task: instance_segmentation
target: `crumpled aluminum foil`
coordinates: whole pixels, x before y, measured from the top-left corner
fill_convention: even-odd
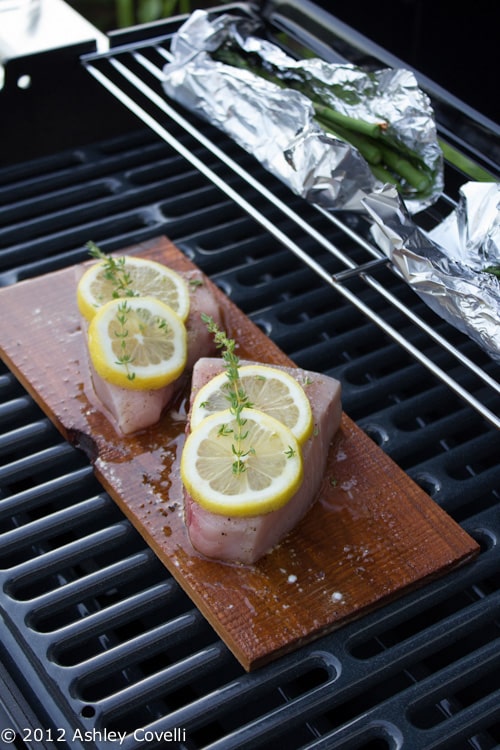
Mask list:
[[[489,266],[500,266],[500,183],[469,182],[461,187],[459,201],[455,210],[429,233],[417,227],[394,188],[388,187],[363,199],[363,203],[374,222],[372,233],[379,247],[392,261],[415,292],[441,317],[466,334],[484,349],[492,359],[500,363],[500,278],[483,270]]]
[[[433,174],[433,187],[425,198],[414,198],[410,191],[404,196],[408,210],[413,214],[436,201],[443,189],[442,153],[438,144],[432,109],[428,97],[419,88],[413,73],[403,69],[384,69],[370,74],[350,64],[330,64],[316,58],[297,62],[278,47],[254,35],[259,26],[259,20],[224,13],[213,17],[203,10],[196,10],[174,36],[171,43],[172,61],[165,66],[163,85],[167,95],[230,135],[238,144],[257,158],[265,168],[284,182],[298,195],[329,210],[363,210],[361,200],[367,193],[382,188],[382,183],[375,179],[365,160],[354,147],[325,133],[313,119],[314,111],[308,98],[293,89],[282,89],[252,73],[213,60],[209,54],[227,40],[236,41],[245,51],[258,53],[262,59],[278,65],[283,69],[301,69],[334,86],[342,86],[343,99],[332,96],[336,109],[350,116],[378,123],[381,118],[391,123],[387,133],[420,155]]]

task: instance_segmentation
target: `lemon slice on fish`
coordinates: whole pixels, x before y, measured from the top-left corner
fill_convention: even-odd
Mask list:
[[[273,511],[285,505],[299,489],[303,478],[303,468],[301,448],[290,429],[274,418],[256,409],[244,409],[241,413],[241,419],[237,420],[232,411],[228,409],[213,413],[202,420],[188,435],[182,452],[180,468],[182,482],[190,495],[199,505],[211,512],[231,516],[253,516]]]
[[[80,312],[87,320],[91,320],[99,308],[104,304],[114,298],[145,297],[154,297],[169,305],[184,322],[188,318],[190,304],[189,287],[184,278],[177,272],[158,262],[133,256],[125,256],[117,258],[111,257],[97,262],[89,267],[80,279],[77,288],[77,301]]]
[[[187,357],[187,337],[184,322],[168,305],[153,297],[135,297],[110,300],[98,310],[89,324],[88,335],[89,354],[96,372],[105,380],[117,386],[136,390],[157,389],[165,386],[179,377],[185,368]]]
[[[239,385],[251,406],[268,414],[288,426],[301,444],[312,435],[314,423],[310,402],[302,386],[293,376],[282,370],[271,366],[257,364],[238,367]],[[191,427],[195,427],[209,414],[226,409],[231,405],[231,385],[225,371],[214,377],[198,391],[193,401],[190,420]]]

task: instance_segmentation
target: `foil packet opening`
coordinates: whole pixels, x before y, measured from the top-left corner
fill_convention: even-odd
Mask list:
[[[344,115],[373,124],[383,123],[385,144],[396,144],[404,154],[415,154],[423,165],[428,184],[419,192],[402,176],[401,189],[408,211],[415,213],[434,203],[443,190],[443,157],[437,138],[433,112],[427,95],[421,91],[412,72],[404,69],[385,69],[369,72],[350,64],[332,64],[316,58],[296,61],[278,47],[257,35],[260,25],[259,19],[226,13],[213,16],[201,9],[193,12],[173,37],[171,44],[172,61],[164,67],[163,87],[167,95],[229,135],[296,194],[329,210],[364,210],[361,201],[364,196],[383,187],[385,180],[376,175],[359,149],[318,124],[317,112],[309,98],[290,84],[280,85],[250,70],[221,62],[213,56],[223,45],[228,44],[248,55],[289,82],[296,79],[320,85],[322,95],[328,88],[328,99],[325,103]]]
[[[363,199],[363,203],[374,222],[371,231],[378,246],[391,260],[411,287],[438,315],[474,340],[495,361],[500,363],[500,278],[496,276],[500,271],[500,183],[486,183],[468,182],[461,187],[459,200],[456,209],[431,231],[426,233],[417,226],[394,189],[388,187]]]

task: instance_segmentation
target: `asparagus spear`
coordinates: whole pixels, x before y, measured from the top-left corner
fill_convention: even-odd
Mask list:
[[[382,153],[377,143],[357,132],[350,131],[346,128],[338,124],[334,127],[320,117],[316,117],[319,124],[328,132],[342,140],[349,142],[358,149],[358,150],[370,165],[379,165],[382,161]]]
[[[396,174],[398,174],[402,177],[413,187],[419,192],[423,192],[430,187],[430,180],[427,175],[411,164],[411,162],[385,145],[381,145],[383,160],[386,166]]]
[[[231,66],[247,70],[283,88],[292,88],[302,93],[310,99],[313,105],[317,118],[333,125],[340,125],[356,132],[375,137],[388,126],[385,122],[371,123],[351,117],[332,109],[320,102],[318,91],[306,90],[306,82],[298,80],[294,77],[280,78],[279,73],[269,68],[269,64],[263,65],[259,58],[260,65],[255,62],[256,55],[249,54],[245,55],[227,46],[222,46],[212,54],[214,58]],[[325,85],[320,82],[323,90]]]
[[[489,273],[494,275],[498,278],[500,279],[500,265],[494,265],[483,268],[483,272]]]
[[[383,130],[387,127],[386,123],[373,123],[353,118],[315,101],[313,101],[313,105],[317,119],[323,121],[328,124],[329,123],[334,127],[339,125],[342,127],[372,138],[378,138]]]
[[[296,70],[284,73],[252,53],[243,53],[233,45],[225,44],[213,53],[213,58],[231,66],[245,69],[283,88],[292,88],[299,91],[310,99],[314,109],[315,119],[324,130],[354,146],[367,161],[374,175],[381,181],[394,183],[401,191],[406,183],[418,193],[425,193],[431,186],[432,182],[427,168],[416,154],[402,153],[394,142],[390,142],[386,135],[388,124],[384,121],[373,123],[348,116],[326,105],[323,100],[329,100],[328,86],[324,82],[310,79]],[[340,95],[339,87],[335,87],[335,94]]]

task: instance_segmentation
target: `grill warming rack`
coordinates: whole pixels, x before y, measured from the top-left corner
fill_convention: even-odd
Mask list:
[[[327,229],[322,231],[289,206],[284,198],[261,182],[216,144],[225,138],[216,131],[213,139],[206,136],[199,128],[195,118],[168,101],[161,88],[163,66],[172,59],[169,47],[171,35],[117,46],[104,53],[84,55],[81,60],[89,73],[119,101],[266,230],[276,240],[293,253],[337,293],[345,298],[442,382],[494,426],[500,427],[500,413],[491,405],[499,402],[500,382],[488,372],[492,363],[472,346],[470,357],[452,339],[463,341],[450,327],[441,334],[432,318],[428,322],[379,281],[376,274],[379,269],[388,269],[395,275],[398,271],[366,235],[364,221],[339,213],[331,213],[318,206],[314,207]],[[413,327],[417,327],[424,335],[426,344],[418,347],[394,325],[378,313],[375,304],[367,304],[361,295],[348,284],[354,278],[358,278]],[[357,254],[344,250],[328,239],[328,223],[342,232],[348,241],[357,247]],[[445,216],[456,206],[456,201],[446,193],[439,200]],[[281,227],[291,224],[301,231],[307,241],[299,243]],[[234,185],[234,179],[221,177],[221,166],[250,189],[250,198],[246,197],[247,192]],[[200,148],[189,148],[184,141],[186,135],[202,148],[203,158],[199,156]],[[445,369],[438,362],[444,351],[449,356],[446,361],[452,363]],[[321,258],[304,246],[312,245],[324,251]],[[460,374],[460,378],[449,374],[456,369]],[[268,210],[259,207],[263,200]],[[475,387],[469,387],[463,383],[472,382]],[[333,271],[327,266],[336,265]],[[478,398],[478,391],[485,395]],[[175,134],[178,128],[182,136]],[[276,209],[280,217],[276,221]]]

